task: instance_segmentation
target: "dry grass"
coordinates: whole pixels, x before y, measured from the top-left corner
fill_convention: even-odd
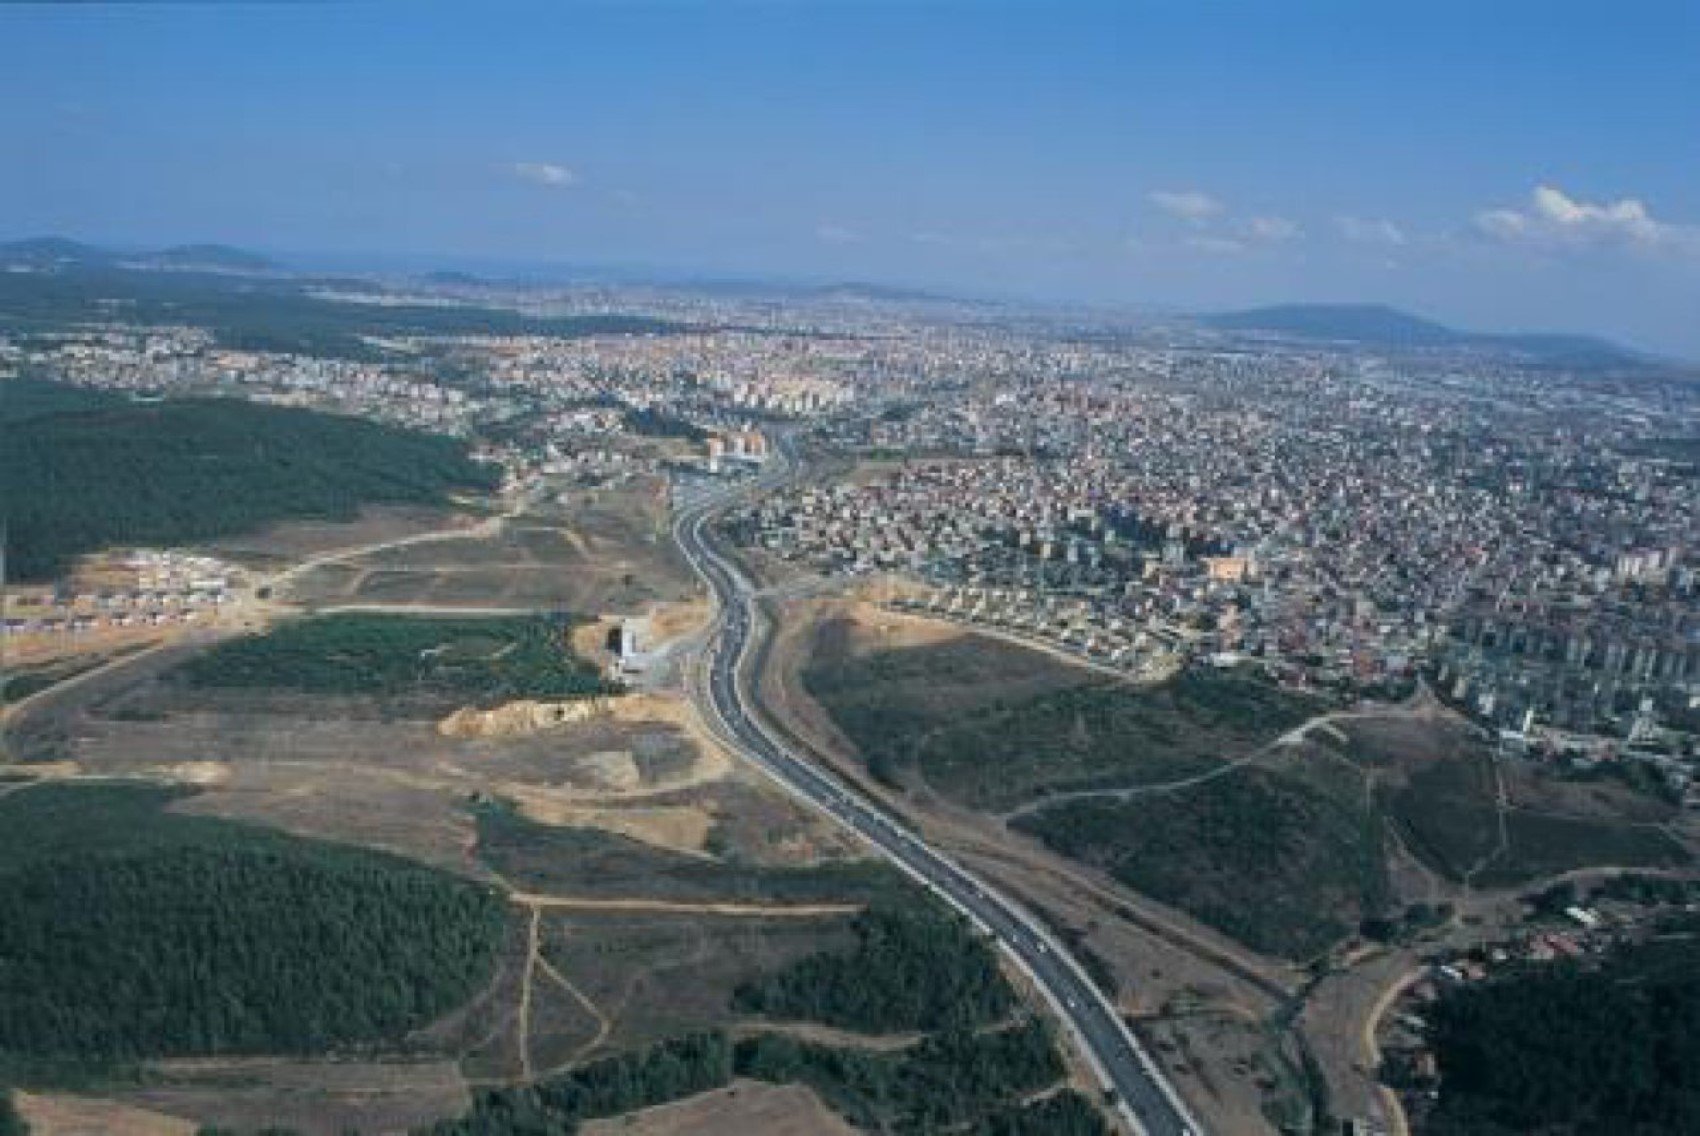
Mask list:
[[[194,1136],[199,1126],[195,1121],[126,1105],[113,1100],[74,1095],[17,1093],[15,1100],[19,1112],[28,1125],[31,1136],[110,1136],[121,1133],[131,1136]]]
[[[582,1127],[583,1136],[707,1136],[714,1133],[737,1133],[741,1136],[852,1136],[858,1131],[829,1110],[812,1091],[801,1085],[777,1085],[740,1080],[729,1087],[623,1117],[589,1122]]]
[[[297,1131],[304,1136],[338,1136],[351,1129],[373,1134],[405,1132],[438,1119],[463,1113],[471,1104],[466,1084],[457,1067],[449,1061],[317,1061],[259,1058],[255,1059],[166,1062],[151,1067],[148,1087],[115,1095],[124,1104],[244,1132],[277,1126]],[[163,1130],[159,1136],[177,1136],[176,1130]],[[127,1128],[105,1130],[128,1133]]]

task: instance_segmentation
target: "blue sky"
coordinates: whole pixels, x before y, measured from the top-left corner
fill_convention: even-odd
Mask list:
[[[53,233],[126,244],[219,240],[277,252],[404,255],[631,266],[716,275],[869,280],[1183,310],[1296,300],[1387,300],[1469,327],[1589,330],[1700,359],[1700,3],[1629,0],[1610,5],[1509,0],[1006,3],[641,2],[585,4],[1,5],[0,235]]]

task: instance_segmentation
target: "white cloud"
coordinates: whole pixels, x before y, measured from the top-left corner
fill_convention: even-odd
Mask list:
[[[1335,218],[1336,226],[1346,239],[1357,243],[1392,246],[1403,246],[1409,242],[1405,231],[1392,221],[1382,218],[1363,218],[1352,216],[1340,216]]]
[[[1196,189],[1188,190],[1160,190],[1150,192],[1147,196],[1148,201],[1162,211],[1175,218],[1195,224],[1201,224],[1221,213],[1225,207],[1220,201],[1208,194]]]
[[[1301,235],[1301,229],[1296,223],[1286,218],[1275,216],[1257,216],[1249,219],[1242,227],[1246,238],[1259,243],[1270,244],[1292,240]]]
[[[1248,251],[1248,246],[1244,241],[1229,237],[1206,235],[1188,237],[1186,244],[1191,247],[1209,253],[1225,255],[1239,254]]]
[[[840,225],[824,223],[816,227],[816,236],[823,242],[840,245],[858,243],[862,241],[863,237],[860,233]]]
[[[1645,251],[1700,255],[1700,228],[1656,220],[1641,200],[1630,198],[1595,203],[1574,198],[1558,188],[1545,185],[1536,187],[1524,208],[1496,208],[1482,211],[1474,218],[1478,231],[1500,241],[1557,249],[1624,248]]]
[[[563,188],[570,187],[578,183],[579,179],[575,172],[569,168],[558,164],[543,162],[517,162],[512,165],[512,172],[521,179],[542,186],[554,188]]]

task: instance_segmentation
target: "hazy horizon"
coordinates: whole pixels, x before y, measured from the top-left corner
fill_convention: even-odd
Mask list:
[[[1700,17],[1690,5],[1652,1],[1604,24],[1578,5],[1512,2],[1487,11],[1452,2],[1367,17],[1356,6],[1330,2],[1277,13],[1258,5],[810,4],[503,5],[482,14],[381,5],[0,7],[15,63],[0,80],[0,145],[31,158],[28,175],[0,183],[5,230],[133,246],[220,242],[280,256],[539,265],[726,280],[862,281],[950,293],[1139,310],[1214,311],[1285,302],[1383,302],[1465,330],[1596,333],[1657,354],[1700,358],[1700,99],[1684,66],[1700,53]]]

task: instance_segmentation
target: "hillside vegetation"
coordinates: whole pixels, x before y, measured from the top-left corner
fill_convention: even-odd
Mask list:
[[[1647,944],[1620,949],[1594,970],[1570,965],[1517,974],[1451,992],[1434,1009],[1431,1033],[1442,1075],[1441,1101],[1427,1129],[1438,1136],[1539,1131],[1557,1136],[1590,1133],[1654,1134],[1700,1131],[1700,919],[1690,915],[1673,922]]]
[[[1327,948],[1381,908],[1388,890],[1380,814],[1362,810],[1298,777],[1252,767],[1175,793],[1153,793],[1132,801],[1088,800],[1065,803],[1016,820],[1016,826],[1070,857],[1101,867],[1127,886],[1175,906],[1258,950],[1303,959]]]
[[[1101,1121],[1093,1128],[1075,1105],[1027,1115],[1022,1101],[1062,1078],[1065,1071],[1048,1028],[1034,1021],[1000,1030],[946,1032],[932,1035],[908,1049],[889,1053],[828,1046],[767,1034],[740,1043],[735,1056],[739,1074],[769,1081],[806,1083],[858,1127],[884,1132],[929,1133],[988,1131],[1106,1133]]]
[[[162,811],[179,794],[156,787],[111,784],[47,785],[20,790],[0,799],[0,830],[7,834],[0,870],[0,1062],[67,1060],[96,1065],[153,1056],[326,1051],[357,1043],[392,1042],[465,1001],[487,980],[506,924],[506,904],[488,888],[380,854],[299,840],[250,826]]]
[[[999,1019],[1012,1010],[1015,1000],[991,950],[958,916],[931,907],[883,905],[860,914],[853,924],[858,946],[850,953],[825,952],[802,959],[783,970],[740,988],[735,998],[738,1008],[775,1018],[797,1018],[873,1033],[920,1029],[971,1028]]]
[[[0,328],[24,334],[111,323],[189,325],[207,329],[223,347],[361,360],[383,358],[384,352],[369,342],[369,337],[537,334],[563,338],[618,334],[665,334],[696,330],[688,325],[644,316],[614,313],[535,318],[514,310],[467,305],[349,303],[313,293],[323,282],[289,279],[240,279],[199,271],[137,271],[86,260],[55,272],[0,273]],[[370,291],[370,285],[356,284],[355,291]]]
[[[432,1125],[415,1136],[571,1136],[582,1120],[619,1115],[727,1085],[733,1076],[732,1046],[722,1033],[703,1033],[667,1040],[643,1050],[602,1059],[528,1087],[489,1090],[478,1096],[469,1115]]]
[[[686,1035],[636,1052],[599,1060],[530,1087],[488,1090],[479,1096],[468,1116],[435,1124],[414,1136],[571,1136],[585,1120],[623,1114],[725,1086],[736,1076],[808,1084],[855,1124],[874,1131],[911,1134],[980,1132],[990,1136],[1108,1136],[1110,1130],[1087,1099],[1067,1088],[1030,1104],[1025,1097],[1055,1082],[1064,1073],[1048,1029],[1035,1022],[1001,1031],[941,1034],[900,1053],[876,1053],[796,1042],[789,1038],[762,1036],[733,1044],[720,1033]]]
[[[842,629],[824,628],[802,678],[809,693],[830,713],[878,779],[899,787],[916,778],[958,804],[999,813],[1063,792],[1154,783],[1189,777],[1218,766],[1224,758],[1246,753],[1321,710],[1318,700],[1289,693],[1261,680],[1229,673],[1189,672],[1155,688],[1137,688],[1111,683],[1033,652],[980,639],[857,655],[845,649]]]
[[[575,656],[568,642],[571,620],[549,617],[420,617],[396,614],[348,613],[314,617],[282,625],[264,634],[225,642],[186,663],[179,672],[193,686],[287,689],[311,694],[434,695],[462,703],[496,704],[515,699],[559,700],[609,693],[615,689],[592,664]]]
[[[63,571],[73,556],[111,546],[182,544],[249,530],[293,518],[351,519],[363,504],[443,504],[454,491],[486,491],[498,484],[498,471],[470,460],[463,442],[310,411],[219,399],[190,399],[148,403],[11,381],[0,385],[8,445],[0,449],[0,494],[8,504],[10,576],[22,579],[48,579]]]

